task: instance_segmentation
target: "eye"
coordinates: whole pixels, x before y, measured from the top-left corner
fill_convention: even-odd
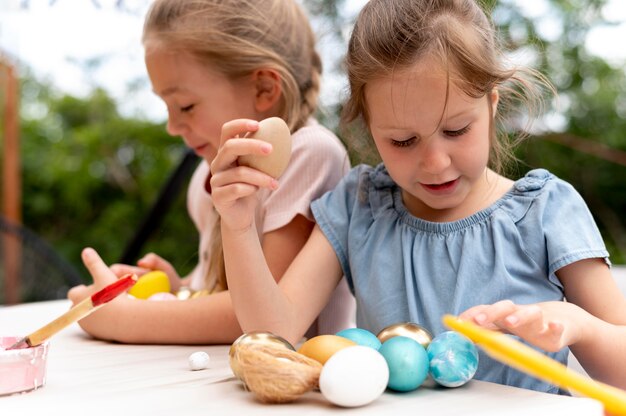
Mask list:
[[[191,111],[194,107],[194,106],[192,103],[191,105],[185,106],[180,108],[180,111],[184,113]]]
[[[405,140],[396,140],[392,139],[390,140],[392,145],[399,148],[408,147],[415,143],[416,139],[415,135]]]
[[[458,130],[446,130],[445,129],[444,134],[451,137],[458,137],[463,135],[470,131],[470,125],[468,125]]]

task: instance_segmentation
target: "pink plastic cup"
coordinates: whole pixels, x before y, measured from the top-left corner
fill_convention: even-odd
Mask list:
[[[45,342],[37,347],[12,350],[4,350],[20,339],[22,337],[0,337],[0,396],[31,391],[44,386],[46,379],[46,367],[49,343]]]

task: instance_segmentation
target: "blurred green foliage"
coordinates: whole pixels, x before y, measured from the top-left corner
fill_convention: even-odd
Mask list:
[[[84,271],[80,258],[80,250],[87,245],[96,248],[107,263],[118,261],[124,249],[140,226],[164,183],[183,155],[184,147],[182,141],[167,134],[163,125],[120,116],[113,100],[105,91],[96,88],[86,99],[55,93],[51,87],[26,76],[22,81],[21,91],[22,99],[21,144],[23,180],[23,223],[43,237],[80,271]],[[180,192],[161,226],[155,230],[142,252],[154,251],[171,261],[184,276],[197,262],[197,233],[186,213],[185,192]]]

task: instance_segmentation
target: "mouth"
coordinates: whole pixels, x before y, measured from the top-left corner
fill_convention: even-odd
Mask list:
[[[438,193],[445,193],[445,192],[453,190],[457,183],[458,183],[458,179],[453,180],[437,184],[426,184],[422,183],[421,185],[427,190],[431,192]]]
[[[208,143],[206,143],[199,146],[194,147],[192,148],[196,153],[200,153],[201,152],[208,147]]]

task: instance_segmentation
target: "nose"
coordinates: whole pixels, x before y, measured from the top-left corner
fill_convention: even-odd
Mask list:
[[[449,167],[451,163],[451,159],[449,153],[447,152],[445,144],[438,137],[432,137],[422,142],[422,148],[419,155],[419,165],[422,170],[429,174],[436,175],[441,173]]]
[[[170,112],[168,114],[168,118],[166,126],[166,130],[169,135],[174,136],[184,136],[185,127],[184,123],[177,117]]]

